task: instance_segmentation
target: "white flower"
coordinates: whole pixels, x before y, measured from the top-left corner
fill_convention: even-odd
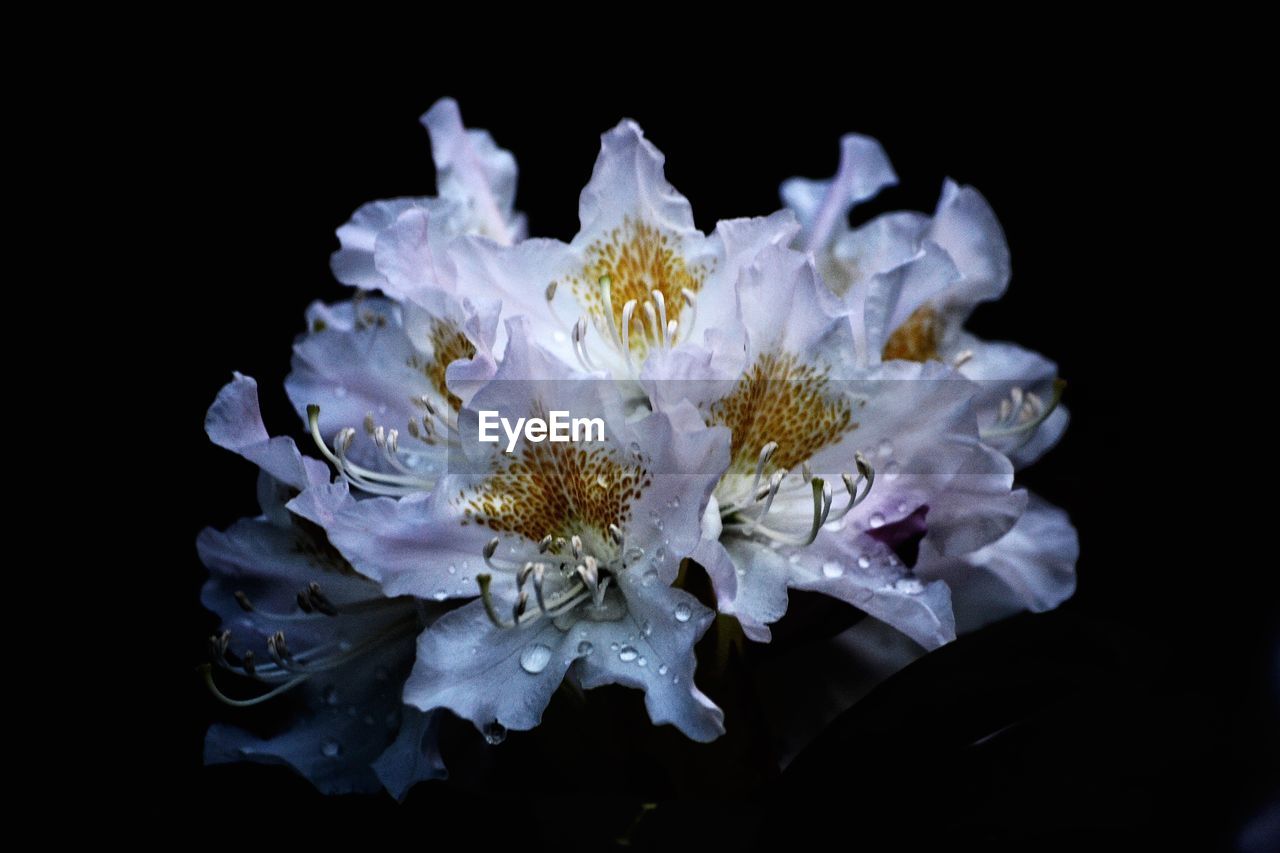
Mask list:
[[[636,379],[650,354],[665,351],[723,323],[733,312],[732,286],[742,265],[751,261],[762,246],[789,242],[797,229],[792,215],[784,212],[766,218],[723,221],[709,237],[695,227],[690,204],[663,176],[664,158],[634,122],[624,121],[606,134],[591,179],[582,192],[579,205],[580,231],[569,244],[549,239],[529,239],[508,248],[481,236],[457,240],[449,250],[459,292],[492,294],[502,300],[505,315],[527,315],[535,338],[567,363],[617,379]]]
[[[694,556],[711,575],[722,611],[736,615],[749,638],[769,639],[768,625],[785,613],[788,588],[814,589],[843,599],[904,631],[923,645],[935,646],[955,637],[947,585],[917,577],[911,570],[922,537],[942,554],[964,554],[995,540],[1012,527],[1025,503],[1025,493],[1011,492],[1012,467],[1003,456],[980,443],[971,401],[975,386],[943,365],[897,361],[859,368],[853,329],[821,282],[811,261],[800,253],[776,247],[762,250],[756,263],[744,269],[737,286],[738,329],[726,329],[714,342],[742,355],[731,380],[689,381],[688,362],[727,361],[727,356],[690,347],[657,362],[646,384],[660,412],[684,399],[696,404],[708,424],[726,426],[732,433],[731,463],[704,520],[704,541]]]
[[[888,213],[852,230],[846,219],[852,206],[897,180],[881,148],[873,139],[850,135],[843,138],[837,175],[827,182],[793,178],[782,185],[781,196],[803,224],[798,246],[814,254],[827,285],[843,301],[855,324],[865,330],[867,359],[939,360],[952,365],[979,384],[977,404],[984,439],[1021,466],[1031,463],[1059,439],[1067,424],[1067,412],[1057,404],[1061,390],[1054,363],[1012,344],[983,342],[963,330],[963,324],[979,303],[1000,298],[1009,283],[1010,257],[1004,234],[990,206],[976,190],[947,181],[933,217],[913,212]]]
[[[586,688],[614,682],[642,688],[654,722],[671,722],[691,737],[707,741],[722,732],[721,713],[693,684],[693,646],[714,615],[689,594],[672,587],[681,561],[698,543],[702,510],[725,465],[728,449],[727,431],[705,427],[690,406],[628,422],[616,386],[579,377],[530,342],[526,323],[511,321],[507,348],[498,373],[459,414],[457,465],[433,490],[400,498],[336,499],[316,514],[335,546],[364,574],[379,581],[387,594],[439,599],[481,596],[442,618],[420,641],[417,663],[404,696],[423,711],[443,706],[491,731],[493,727],[525,729],[535,726],[550,695],[566,676]],[[511,456],[495,445],[475,443],[477,410],[486,408],[521,415],[561,409],[605,418],[605,443],[586,446],[521,441]]]

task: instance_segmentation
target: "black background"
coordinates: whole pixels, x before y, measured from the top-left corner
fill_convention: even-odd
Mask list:
[[[1144,134],[1143,82],[1051,76],[1021,65],[996,74],[948,67],[924,81],[860,64],[821,73],[746,63],[730,72],[584,87],[571,76],[594,74],[590,62],[561,74],[511,67],[504,84],[474,85],[462,66],[425,62],[411,73],[279,63],[254,54],[192,84],[189,97],[161,105],[178,131],[172,143],[178,269],[170,286],[186,293],[178,329],[185,382],[163,401],[194,493],[159,503],[167,568],[149,590],[170,621],[165,659],[152,682],[168,711],[144,722],[161,769],[130,794],[199,822],[201,834],[232,839],[271,824],[300,841],[340,826],[367,826],[372,837],[445,844],[439,831],[603,850],[625,835],[638,847],[702,840],[749,849],[828,835],[849,846],[978,840],[1054,844],[1086,839],[1173,837],[1226,848],[1272,793],[1277,759],[1273,601],[1253,591],[1260,565],[1236,565],[1220,556],[1217,539],[1239,537],[1194,499],[1203,481],[1189,443],[1177,457],[1154,437],[1189,428],[1164,395],[1173,352],[1151,304],[1162,296],[1137,257],[1145,250],[1134,226],[1153,204],[1139,179],[1150,168],[1154,142]],[[214,621],[197,604],[203,574],[192,544],[201,526],[223,527],[255,509],[252,467],[209,445],[201,430],[204,410],[234,369],[257,377],[270,431],[301,434],[280,386],[307,302],[345,298],[327,268],[336,229],[365,200],[434,192],[429,144],[417,118],[437,97],[457,96],[468,126],[486,128],[520,163],[519,202],[534,235],[569,239],[576,230],[577,196],[590,174],[602,132],[629,115],[667,156],[667,176],[691,201],[699,227],[709,231],[718,218],[771,213],[783,178],[832,174],[840,133],[857,130],[883,142],[901,183],[854,212],[855,222],[894,208],[932,210],[945,175],[978,187],[995,208],[1009,238],[1015,274],[1007,297],[978,311],[970,327],[982,336],[1015,341],[1058,360],[1074,420],[1062,444],[1019,479],[1070,513],[1080,532],[1079,590],[1058,612],[1015,619],[958,641],[897,675],[835,723],[780,779],[717,778],[723,757],[663,743],[695,767],[675,783],[635,750],[558,758],[550,734],[511,735],[483,775],[454,762],[455,782],[420,785],[400,806],[384,797],[323,798],[286,769],[200,766],[202,730],[219,711],[193,674]],[[639,699],[607,694],[597,711],[641,726]],[[586,723],[552,712],[555,739]],[[637,822],[637,803],[658,799],[662,804]]]

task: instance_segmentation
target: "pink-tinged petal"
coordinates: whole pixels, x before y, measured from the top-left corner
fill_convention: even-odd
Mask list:
[[[854,318],[855,328],[866,328],[866,353],[871,363],[878,362],[889,338],[917,309],[944,294],[959,281],[960,275],[956,266],[947,254],[935,243],[925,240],[919,254],[904,264],[872,276],[862,293],[854,295],[852,301],[862,301],[861,316]]]
[[[366,290],[383,289],[386,282],[384,276],[377,270],[374,259],[375,243],[382,230],[390,226],[401,214],[418,206],[431,204],[433,200],[429,198],[399,198],[370,202],[357,209],[350,220],[336,231],[341,247],[331,257],[331,267],[336,280]]]
[[[696,662],[694,646],[714,619],[714,613],[687,593],[625,571],[618,579],[626,601],[627,615],[618,622],[579,621],[567,634],[568,646],[579,659],[572,672],[585,690],[609,684],[620,684],[643,690],[649,715],[654,724],[672,724],[689,738],[706,743],[724,734],[723,712],[694,685]]]
[[[833,234],[847,229],[847,217],[852,207],[874,196],[884,187],[896,184],[897,178],[882,147],[872,138],[856,134],[847,134],[840,139],[840,159],[835,177],[828,180],[793,178],[782,183],[780,193],[783,203],[795,212],[804,228],[799,239],[806,251],[817,251],[827,244]]]
[[[420,119],[431,137],[432,153],[437,175],[437,188],[441,197],[460,203],[469,210],[476,227],[474,231],[508,246],[524,237],[524,220],[513,212],[517,179],[517,164],[511,153],[497,146],[488,131],[464,128],[457,102],[451,98],[443,98],[435,103]]]
[[[1007,287],[1011,273],[1009,251],[1005,235],[991,207],[979,192],[971,187],[961,187],[949,179],[945,185],[927,236],[942,247],[952,258],[962,277],[947,295],[947,304],[964,310],[980,303],[998,298]]]
[[[1055,608],[1073,594],[1076,584],[1075,567],[1079,554],[1078,536],[1066,513],[1035,496],[1031,496],[1026,510],[1011,530],[998,540],[962,557],[947,558],[931,553],[921,560],[916,570],[923,577],[941,579],[951,586],[960,633],[964,633],[1023,610],[1042,612]]]
[[[449,213],[441,203],[407,209],[377,235],[374,248],[374,264],[383,279],[379,289],[396,300],[425,303],[431,289],[453,291],[453,273],[445,250],[456,229],[448,220]]]
[[[483,730],[495,722],[506,729],[526,730],[538,725],[548,702],[575,658],[579,657],[578,642],[545,618],[520,628],[499,628],[489,620],[482,602],[474,601],[441,617],[419,637],[416,663],[404,690],[404,702],[424,710],[447,708]]]
[[[292,439],[285,437],[270,438],[263,423],[259,406],[256,380],[235,372],[233,381],[220,390],[206,416],[205,428],[211,440],[219,446],[232,451],[257,465],[277,480],[299,490],[329,482],[328,467],[320,461],[303,456]]]
[[[665,178],[664,169],[665,156],[644,135],[638,124],[625,119],[601,137],[601,151],[596,161],[591,178],[581,194],[579,203],[580,239],[587,235],[596,235],[621,225],[625,218],[637,219],[677,233],[696,232],[690,204]]]

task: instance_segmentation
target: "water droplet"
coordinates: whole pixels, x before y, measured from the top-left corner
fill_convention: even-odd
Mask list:
[[[655,564],[660,564],[666,560],[667,553],[665,547],[660,546],[654,551],[653,559]]]
[[[864,604],[871,601],[874,596],[873,592],[865,588],[857,590],[854,594],[855,604]]]
[[[631,452],[635,457],[640,458],[642,455],[642,451],[640,446],[638,442],[634,441],[630,443],[629,448]]]
[[[869,519],[869,525],[873,528],[879,528],[885,524],[885,519],[882,513],[873,513]]]
[[[441,588],[434,593],[434,597],[436,601],[444,601],[448,596],[447,589]]]
[[[477,655],[479,651],[479,650],[478,646],[473,646],[471,649],[471,654],[473,655]]]
[[[906,513],[907,509],[907,504],[905,502],[897,504],[897,513]]]
[[[871,565],[871,561],[866,555],[862,555],[857,559],[858,566],[862,569],[869,569]]]
[[[648,637],[652,634],[652,624],[647,620],[643,622],[641,628],[641,632],[643,636]]]
[[[669,668],[666,664],[662,664],[658,667],[657,671],[659,674],[665,676],[667,673]]]
[[[634,661],[639,656],[637,651],[632,645],[625,645],[619,651],[619,658],[624,662]]]
[[[448,568],[448,572],[452,575],[457,573],[457,567],[455,564],[451,564]]]
[[[525,648],[522,652],[520,658],[521,667],[530,674],[537,674],[545,669],[551,657],[551,648],[538,642]]]
[[[882,457],[889,457],[893,452],[892,444],[887,440],[883,440],[878,447],[878,455]]]
[[[323,696],[325,703],[331,706],[338,704],[339,698],[337,688],[333,686],[330,686],[325,689]]]
[[[680,680],[679,676],[674,676],[672,679],[672,684],[678,684]]]
[[[347,389],[343,386],[337,386],[334,390],[335,396],[340,399],[347,397]]]
[[[618,652],[620,647],[618,642],[613,642],[610,646],[611,651]]]
[[[577,646],[577,653],[581,656],[586,657],[591,655],[594,650],[592,643],[583,639]]]
[[[680,499],[677,497],[673,497],[668,506],[673,509],[678,509],[681,505]]]
[[[633,563],[638,561],[644,557],[644,551],[642,548],[633,546],[625,551],[624,558],[627,563]]]
[[[642,585],[646,587],[651,586],[657,578],[657,573],[651,568],[646,570],[642,578]]]
[[[684,623],[690,620],[692,613],[691,607],[687,603],[681,602],[676,607],[674,613],[675,619],[679,622]]]
[[[654,529],[661,531],[665,525],[660,514],[656,510],[651,512],[651,522]]]
[[[636,661],[637,665],[641,667],[647,667],[647,658],[641,656]]]
[[[500,744],[506,739],[507,731],[499,722],[493,721],[485,726],[482,733],[486,742],[491,745],[496,745]]]
[[[321,752],[325,757],[332,758],[336,758],[341,754],[342,748],[338,741],[331,739],[325,739],[321,745]]]
[[[833,561],[828,561],[823,564],[822,568],[824,576],[828,578],[837,578],[843,575],[844,570],[841,565]]]
[[[924,589],[923,585],[918,579],[909,577],[904,577],[899,579],[895,582],[894,587],[898,592],[909,595],[916,595],[922,593]]]
[[[799,564],[801,560],[801,555],[797,553],[791,555],[788,559],[789,563],[794,566]]]

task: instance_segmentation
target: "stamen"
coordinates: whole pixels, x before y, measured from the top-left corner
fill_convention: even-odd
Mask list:
[[[246,612],[254,612],[254,608],[247,596],[243,591],[235,591],[234,597],[238,605]]]
[[[621,546],[624,540],[623,534],[620,528],[616,524],[610,523],[608,527],[609,534],[616,545]]]
[[[308,588],[308,598],[314,609],[328,616],[338,616],[338,610],[327,597],[323,595],[318,584],[313,581]]]
[[[477,574],[476,579],[481,591],[481,599],[485,610],[488,617],[497,628],[506,628],[515,627],[499,617],[494,605],[490,588],[492,577],[487,574]]]
[[[247,650],[242,658],[242,666],[246,674],[250,677],[254,677],[256,671],[255,660],[255,656],[253,650]]]
[[[964,365],[974,357],[974,352],[971,350],[965,349],[955,356],[952,363],[953,367],[958,368]]]
[[[545,614],[548,610],[544,596],[544,581],[546,569],[546,565],[542,563],[533,564],[532,574],[536,600],[541,611]]]
[[[664,347],[669,347],[671,342],[668,336],[668,321],[666,308],[665,297],[661,290],[656,289],[652,291],[652,297],[657,307],[657,311],[661,330],[660,336]]]
[[[1024,436],[1024,442],[1028,440],[1037,428],[1048,418],[1061,402],[1062,395],[1066,384],[1064,380],[1055,379],[1053,385],[1053,392],[1048,404],[1043,406],[1035,417],[1025,422],[1014,425],[1009,425],[1009,412],[1006,408],[1009,404],[1009,400],[1003,401],[1000,408],[1001,414],[996,428],[980,431],[980,438],[985,441],[990,439],[1014,436]]]
[[[689,306],[690,312],[689,321],[685,324],[686,336],[691,335],[695,327],[697,314],[697,294],[693,291],[687,288],[682,288],[682,294],[685,300],[685,304]]]
[[[611,297],[611,280],[609,276],[605,275],[598,280],[602,291],[602,300],[607,327],[614,345],[625,352],[627,348],[626,343],[619,336],[619,330],[615,328],[612,302]],[[629,322],[625,315],[625,306],[624,309],[623,335]]]
[[[637,304],[636,300],[633,299],[624,304],[622,315],[621,344],[626,362],[629,373],[635,374],[630,351],[630,330],[631,320]]]
[[[777,449],[779,445],[774,441],[770,441],[761,449],[758,459],[754,478],[749,493],[755,495],[764,467]]]

